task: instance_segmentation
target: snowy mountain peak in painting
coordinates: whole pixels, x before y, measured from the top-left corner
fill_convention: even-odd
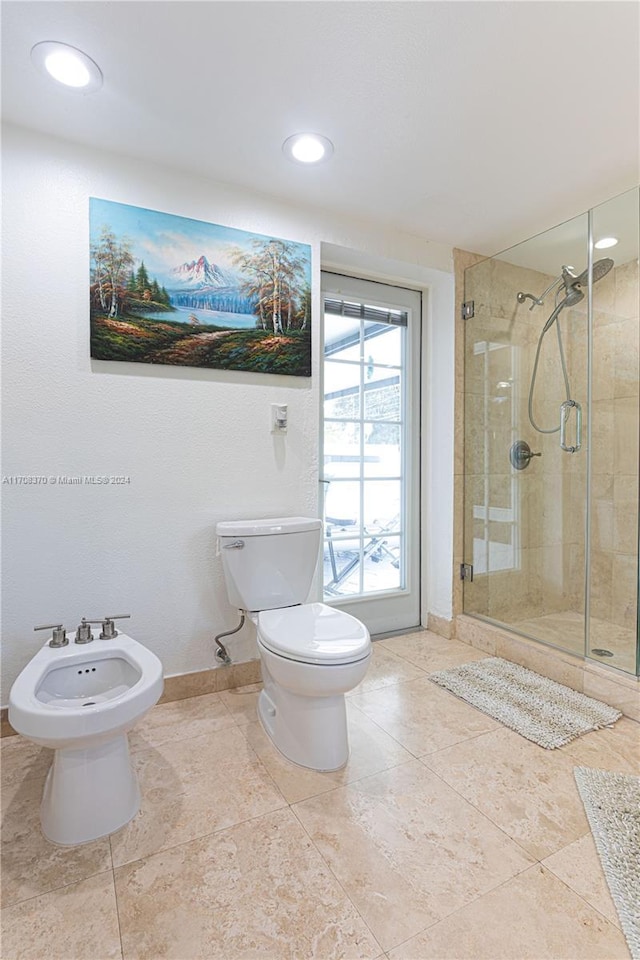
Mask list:
[[[201,255],[199,259],[184,263],[172,270],[172,279],[179,283],[181,287],[199,288],[208,287],[225,287],[235,285],[236,278],[223,270],[218,266],[209,262],[205,255]]]

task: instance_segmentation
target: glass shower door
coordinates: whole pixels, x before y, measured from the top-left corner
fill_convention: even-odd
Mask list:
[[[596,264],[605,260],[614,262],[609,272],[593,286],[591,497],[588,628],[590,657],[632,673],[637,672],[638,539],[639,388],[640,374],[639,353],[640,301],[638,268],[640,221],[639,192],[636,188],[592,210],[592,234]]]
[[[588,317],[586,292],[578,282],[587,267],[588,225],[586,215],[467,269],[465,276],[465,301],[473,301],[473,316],[465,321],[465,559],[464,610],[549,644],[580,654],[585,650],[585,589],[588,434]]]

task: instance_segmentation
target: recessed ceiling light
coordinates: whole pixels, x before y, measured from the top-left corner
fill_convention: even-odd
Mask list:
[[[283,143],[283,152],[291,159],[302,164],[314,164],[327,160],[333,153],[333,143],[322,135],[307,133],[301,133],[290,137]]]
[[[618,238],[612,237],[606,237],[599,240],[594,244],[595,248],[600,249],[606,249],[617,245],[619,241]]]
[[[31,59],[40,72],[73,90],[84,93],[94,92],[102,86],[103,78],[101,70],[93,60],[81,51],[65,43],[54,41],[43,41],[35,45],[31,51]]]

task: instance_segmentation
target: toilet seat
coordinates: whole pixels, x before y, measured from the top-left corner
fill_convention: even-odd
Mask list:
[[[303,663],[325,665],[336,665],[356,662],[370,656],[370,639],[368,630],[360,621],[350,615],[321,603],[310,603],[290,607],[261,611],[258,615],[257,621],[259,642],[274,654]]]

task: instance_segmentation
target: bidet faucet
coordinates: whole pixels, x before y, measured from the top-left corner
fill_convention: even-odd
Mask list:
[[[100,639],[112,639],[119,635],[113,620],[120,619],[130,618],[132,615],[114,615],[112,616],[107,616],[101,620],[98,619],[87,621],[89,623],[101,623],[101,628]]]
[[[91,629],[91,621],[88,621],[83,617],[81,622],[76,631],[75,639],[75,643],[80,644],[91,643],[94,639]]]
[[[60,647],[68,645],[69,641],[66,635],[66,630],[62,624],[56,624],[54,625],[49,625],[35,626],[34,631],[49,629],[53,629],[52,637],[48,645],[51,647]]]

